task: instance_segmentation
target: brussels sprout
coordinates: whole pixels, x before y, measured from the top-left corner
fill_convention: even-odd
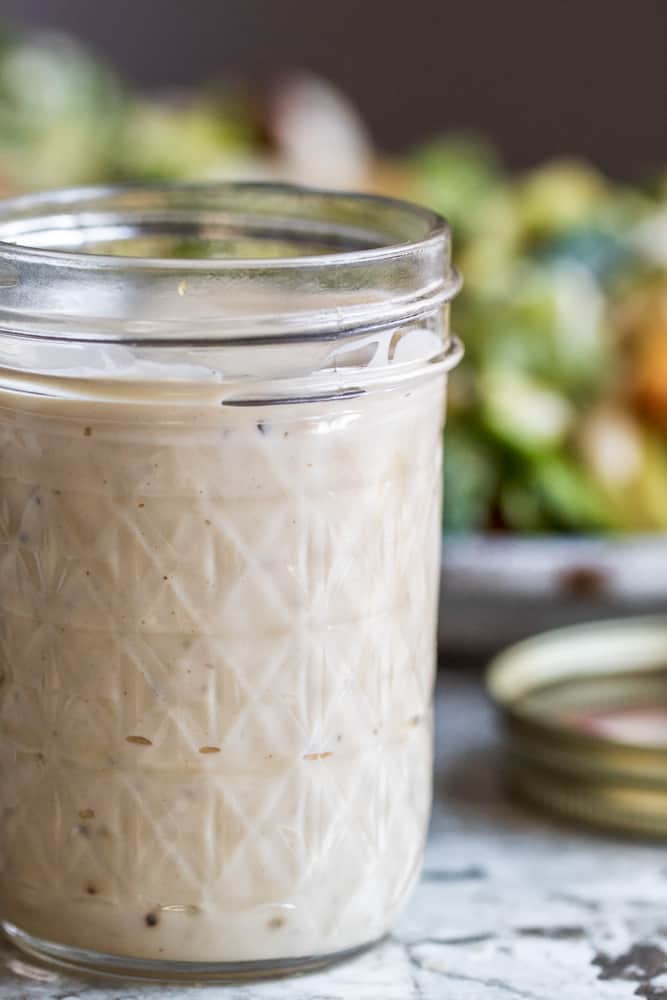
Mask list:
[[[486,370],[480,375],[479,386],[483,422],[490,432],[507,446],[517,452],[529,455],[554,450],[562,444],[573,423],[575,410],[565,397],[545,384],[515,370],[497,368]]]
[[[32,35],[4,36],[0,48],[0,184],[11,190],[55,186],[103,179],[109,175],[109,164],[123,102],[121,89],[115,75],[78,43],[58,33],[51,32]]]
[[[600,288],[587,270],[577,265],[560,263],[549,267],[523,262],[515,265],[502,290],[469,292],[455,310],[455,325],[465,339],[469,360],[479,368],[510,368],[554,385],[574,402],[583,394],[604,385],[610,376],[609,356],[610,348],[604,301]]]
[[[623,267],[627,267],[635,256],[627,240],[619,234],[606,232],[593,226],[583,226],[560,232],[542,247],[540,256],[547,263],[575,263],[586,269],[599,280],[608,280]]]
[[[559,530],[580,531],[591,531],[609,530],[615,526],[604,496],[592,480],[588,472],[567,455],[548,456],[536,465],[533,471],[535,487],[550,526]]]
[[[542,331],[548,347],[550,377],[558,381],[560,386],[573,394],[582,388],[587,389],[603,383],[606,375],[605,366],[608,362],[609,344],[606,324],[605,301],[600,288],[591,272],[578,264],[561,262],[547,270],[535,271],[534,290],[539,300],[546,297],[551,303],[551,323]]]
[[[410,154],[408,164],[412,178],[411,193],[413,197],[445,215],[453,225],[458,234],[465,235],[475,230],[477,221],[484,216],[484,200],[494,192],[501,179],[500,169],[496,153],[490,144],[477,136],[461,134],[438,138],[419,147]]]
[[[511,477],[503,483],[499,493],[499,505],[500,513],[504,526],[512,530],[523,532],[539,533],[551,530],[554,526],[549,523],[542,505],[541,499],[529,478]]]
[[[488,527],[490,506],[497,487],[498,473],[492,449],[480,437],[473,428],[467,429],[456,421],[450,421],[445,437],[444,460],[445,503],[444,510],[444,529],[452,533],[479,530],[483,530]]]
[[[121,177],[152,180],[169,179],[198,179],[212,177],[224,164],[246,154],[252,143],[253,135],[250,119],[245,117],[243,108],[237,104],[183,95],[138,99],[130,107],[122,131],[117,153],[116,168]]]
[[[631,414],[616,405],[605,404],[598,407],[585,417],[577,437],[579,453],[593,481],[604,497],[611,518],[619,530],[667,530],[667,452],[664,439],[650,431]]]
[[[532,171],[518,181],[515,191],[515,203],[521,229],[527,238],[539,237],[586,223],[608,194],[608,189],[604,178],[590,166],[573,161],[561,161],[552,163]]]
[[[604,497],[585,470],[572,458],[566,455],[547,455],[527,464],[517,473],[510,474],[501,487],[499,501],[501,515],[506,526],[515,530],[535,532],[607,531],[613,528],[614,524]]]

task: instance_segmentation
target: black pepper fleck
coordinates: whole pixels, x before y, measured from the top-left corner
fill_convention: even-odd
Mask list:
[[[155,927],[158,923],[158,916],[153,912],[149,912],[145,917],[145,922],[147,926],[151,927]]]
[[[86,886],[86,892],[90,895],[96,895],[98,890],[96,886],[91,882],[89,882]]]
[[[266,435],[268,432],[268,428],[267,424],[261,421],[257,423],[257,428],[259,432],[263,435]]]
[[[84,428],[84,436],[88,437],[92,435],[92,428],[88,426]]]
[[[277,930],[284,926],[285,922],[285,918],[281,916],[277,916],[270,919],[267,924],[268,928],[273,930]]]

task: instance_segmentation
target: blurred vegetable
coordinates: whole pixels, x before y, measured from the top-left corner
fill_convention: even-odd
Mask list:
[[[456,531],[480,528],[538,532],[667,530],[667,246],[667,207],[648,192],[614,185],[583,164],[550,164],[516,179],[506,177],[482,146],[478,149],[480,168],[461,189],[471,202],[454,233],[467,284],[454,309],[454,325],[466,344],[467,355],[461,370],[466,392],[451,392],[450,411],[455,427],[467,427],[467,446],[476,458],[467,465],[460,446],[446,463],[446,488],[451,501],[445,507],[446,529]],[[454,139],[450,161],[446,139],[431,148],[430,158],[411,161],[435,188],[437,163],[443,175],[441,198],[452,199],[457,170],[445,177],[445,166],[461,161],[460,139]],[[494,484],[486,493],[486,513],[481,518],[479,501],[467,520],[451,502],[459,476],[468,474],[473,467],[476,481]],[[497,211],[499,238],[494,242],[492,225],[484,209]],[[478,468],[479,456],[488,464],[489,474]],[[511,221],[500,218],[509,209]]]
[[[492,448],[487,446],[470,430],[452,421],[447,432],[444,455],[445,468],[447,525],[450,530],[462,531],[481,530],[487,525],[489,507],[497,490],[498,477]]]
[[[514,370],[495,368],[480,373],[480,390],[482,418],[490,433],[496,436],[506,445],[521,453],[536,454],[559,447],[572,424],[574,417],[574,408],[561,394]]]
[[[564,531],[581,530],[593,531],[610,529],[614,526],[602,494],[586,469],[579,466],[567,455],[554,455],[539,463],[535,470],[535,482],[543,513],[545,528],[554,525]]]
[[[627,360],[626,384],[636,409],[665,433],[667,433],[667,276],[662,281],[649,285],[639,294],[635,294],[623,310],[619,311],[619,326],[624,334]]]
[[[526,240],[547,234],[569,230],[588,220],[607,194],[606,182],[596,171],[586,165],[574,162],[563,161],[550,164],[532,172],[519,180],[516,188],[515,203],[520,228]]]
[[[411,193],[415,199],[426,203],[446,216],[454,226],[463,233],[473,232],[483,219],[486,198],[495,194],[500,176],[500,167],[495,151],[489,143],[477,136],[462,134],[446,138],[435,139],[416,149],[408,159],[407,166],[411,173]]]
[[[0,186],[8,190],[56,186],[104,179],[107,175],[123,104],[122,92],[115,74],[72,39],[55,32],[16,37],[6,31],[0,37]]]
[[[667,452],[662,439],[645,428],[630,414],[611,404],[603,404],[586,418],[579,433],[578,442],[583,461],[603,495],[610,519],[618,530],[659,531],[667,530]]]
[[[225,99],[224,94],[216,99],[213,95],[193,98],[189,95],[159,95],[151,99],[134,100],[128,106],[115,155],[115,168],[118,176],[136,179],[154,180],[177,179],[206,179],[223,173],[245,157],[249,156],[257,141],[254,126],[249,113],[240,100]]]

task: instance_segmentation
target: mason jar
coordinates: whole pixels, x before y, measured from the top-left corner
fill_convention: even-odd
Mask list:
[[[419,873],[431,799],[432,696],[440,551],[442,434],[447,374],[462,352],[448,332],[448,303],[458,288],[445,221],[426,210],[392,200],[271,185],[78,188],[0,203],[0,913],[6,934],[22,949],[69,964],[130,974],[199,978],[281,974],[326,964],[381,939],[394,923]]]

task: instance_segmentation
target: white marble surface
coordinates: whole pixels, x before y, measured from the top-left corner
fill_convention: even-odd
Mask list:
[[[6,946],[0,946],[0,1000],[153,1000],[159,996],[191,1000],[625,1000],[667,1000],[667,846],[644,844],[579,831],[507,801],[502,789],[498,735],[492,715],[481,694],[476,674],[448,674],[438,691],[438,743],[435,808],[423,879],[395,935],[381,946],[350,963],[304,978],[240,986],[166,987],[107,980],[92,981],[42,967]]]

